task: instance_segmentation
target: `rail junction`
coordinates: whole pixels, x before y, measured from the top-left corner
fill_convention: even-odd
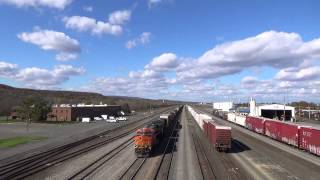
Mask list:
[[[275,141],[273,145],[262,137],[253,134],[219,118],[213,116],[209,108],[203,107],[194,107],[195,110],[213,117],[217,124],[227,125],[232,127],[232,148],[226,152],[219,152],[213,148],[210,142],[185,106],[175,119],[173,127],[168,131],[153,151],[150,157],[137,157],[134,152],[134,138],[136,129],[143,127],[152,120],[158,119],[160,114],[171,111],[176,107],[169,108],[121,127],[90,137],[68,144],[48,150],[33,156],[17,159],[14,161],[0,165],[0,179],[122,179],[237,179],[318,179],[320,175],[319,157],[301,152],[296,153],[297,150],[290,147],[285,149]]]

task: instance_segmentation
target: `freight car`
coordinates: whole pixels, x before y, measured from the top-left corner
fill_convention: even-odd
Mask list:
[[[299,145],[300,149],[307,151],[316,155],[320,156],[320,130],[312,127],[307,127],[307,126],[305,127],[301,127],[299,133]]]
[[[228,113],[228,117],[227,121],[229,121],[238,125],[242,126],[256,133],[261,134],[268,137],[289,145],[319,156],[320,156],[320,128],[312,127],[310,125],[290,123],[291,122],[286,122],[260,117],[247,116],[245,119],[245,125],[243,126],[241,122],[236,120],[240,116],[232,113]],[[218,116],[220,114],[215,114]]]
[[[249,116],[247,116],[246,119],[246,128],[250,130],[260,134],[264,134],[265,133],[264,130],[265,130],[264,128],[264,124],[265,120],[261,118]]]
[[[174,118],[174,113],[169,112],[171,113],[162,114],[160,115],[160,119],[164,121],[165,123],[165,127],[168,128],[172,125],[172,121]]]
[[[137,130],[134,138],[135,152],[136,156],[139,157],[149,157],[154,148],[158,145],[161,140],[165,135],[166,132],[172,128],[172,125],[174,120],[181,111],[182,107],[182,106],[174,111],[169,113],[163,114],[161,114],[159,119],[154,121],[153,121],[145,127]]]
[[[232,139],[231,134],[231,127],[226,126],[222,126],[215,123],[214,122],[210,116],[196,112],[192,107],[188,106],[188,109],[191,114],[194,118],[197,123],[202,130],[204,134],[209,140],[212,145],[219,151],[227,151],[231,149],[231,143]]]
[[[232,141],[231,134],[231,127],[218,125],[211,121],[209,121],[207,125],[207,136],[209,139],[212,145],[219,151],[227,151],[231,149],[231,139]]]
[[[294,124],[291,124],[275,120],[270,120],[265,120],[265,135],[272,138],[290,145],[292,145],[296,147],[298,147],[299,143],[298,141],[299,131],[299,126]]]

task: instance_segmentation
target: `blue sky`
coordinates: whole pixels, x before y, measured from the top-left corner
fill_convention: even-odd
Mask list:
[[[249,0],[245,1],[231,0],[221,1],[205,0],[201,1],[189,0],[184,1],[172,0],[142,0],[138,1],[120,0],[81,0],[59,0],[52,2],[40,0],[0,0],[0,40],[0,83],[21,87],[41,89],[58,89],[97,92],[108,95],[136,96],[150,98],[162,98],[198,101],[213,101],[230,99],[245,101],[252,96],[261,101],[282,101],[285,91],[289,101],[304,100],[320,102],[320,68],[319,64],[320,46],[319,1],[275,1]]]

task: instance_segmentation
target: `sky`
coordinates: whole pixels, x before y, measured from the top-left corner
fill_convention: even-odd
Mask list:
[[[316,0],[297,1],[293,0],[223,0],[204,0],[200,1],[192,0],[71,0],[0,0],[0,83],[16,87],[40,89],[94,92],[110,95],[130,96],[157,99],[171,99],[176,100],[214,102],[228,100],[246,102],[252,97],[261,102],[287,102],[304,100],[320,103],[320,13],[319,8],[320,2]]]

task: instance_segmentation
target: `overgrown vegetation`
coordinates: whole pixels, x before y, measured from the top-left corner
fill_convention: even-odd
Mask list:
[[[293,102],[288,105],[290,105],[296,107],[298,107],[304,109],[308,109],[310,106],[310,109],[319,109],[320,107],[320,106],[314,103],[304,101],[300,101],[298,102]]]
[[[36,90],[19,88],[15,88],[8,86],[0,84],[0,116],[8,116],[16,106],[21,106],[22,102],[26,97],[41,98],[46,101],[55,104],[76,104],[80,103],[93,104],[100,104],[100,102],[104,104],[115,105],[122,105],[125,109],[123,110],[127,110],[128,106],[130,110],[140,111],[149,109],[150,107],[153,108],[163,107],[183,102],[173,101],[152,100],[147,99],[121,96],[104,96],[100,94],[96,93],[77,92],[67,91],[58,91],[40,90]]]
[[[0,139],[0,148],[3,148],[14,147],[20,144],[24,144],[34,141],[38,141],[47,139],[46,137],[32,136],[20,136],[22,137],[17,137],[2,139]]]

